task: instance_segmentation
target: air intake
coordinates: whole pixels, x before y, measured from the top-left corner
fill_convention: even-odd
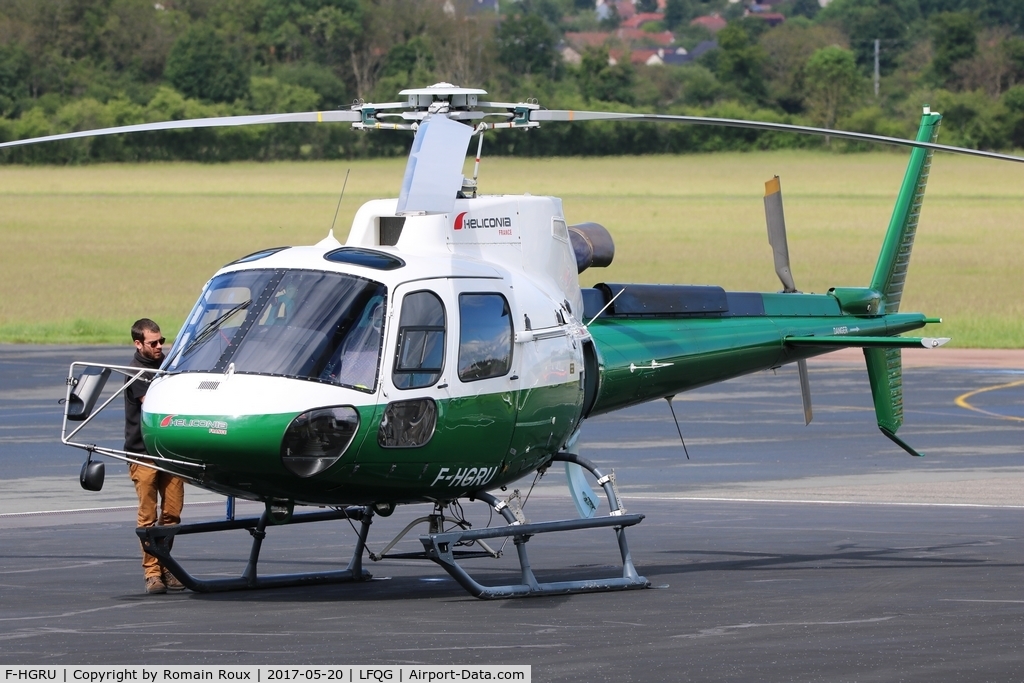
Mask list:
[[[382,216],[378,218],[379,246],[396,246],[400,238],[404,226],[405,220],[405,216]]]

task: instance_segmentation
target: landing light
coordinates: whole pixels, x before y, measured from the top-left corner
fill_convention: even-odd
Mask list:
[[[344,453],[351,443],[359,427],[359,417],[356,409],[348,406],[315,409],[301,414],[294,419],[287,429],[282,440],[281,451],[282,462],[289,471],[301,477],[309,477],[323,471],[335,463]]]
[[[269,520],[272,524],[286,524],[291,520],[294,510],[294,502],[285,500],[273,499],[266,502],[266,508]]]

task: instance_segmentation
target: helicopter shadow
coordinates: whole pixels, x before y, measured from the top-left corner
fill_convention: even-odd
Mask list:
[[[443,573],[430,573],[431,567],[424,563],[422,572],[413,573],[408,566],[390,568],[401,570],[400,574],[386,571],[389,567],[382,565],[367,567],[373,577],[366,581],[264,589],[203,593],[186,592],[181,595],[191,600],[230,603],[381,602],[432,601],[459,603],[491,602],[504,608],[553,610],[565,605],[574,595],[544,595],[542,600],[519,599],[481,600],[471,595],[451,577]],[[621,572],[621,568],[611,565],[588,565],[535,572],[539,581],[548,582],[603,579]],[[486,586],[518,584],[521,578],[519,570],[474,568],[472,575]]]
[[[702,558],[688,563],[654,563],[641,568],[646,576],[659,576],[721,571],[737,572],[752,571],[847,571],[882,570],[903,568],[954,569],[983,567],[990,568],[1023,568],[1024,562],[998,562],[985,557],[952,557],[947,553],[991,545],[991,542],[970,542],[894,548],[890,547],[863,547],[857,544],[840,544],[834,551],[814,553],[782,553],[743,551],[686,549],[662,551],[662,555],[686,555]]]

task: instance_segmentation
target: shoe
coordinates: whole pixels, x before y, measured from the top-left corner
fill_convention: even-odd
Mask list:
[[[162,594],[167,592],[167,587],[159,575],[155,577],[146,577],[146,592],[149,594]]]
[[[175,577],[175,576],[165,569],[162,572],[162,579],[167,591],[177,592],[185,590],[185,585]]]

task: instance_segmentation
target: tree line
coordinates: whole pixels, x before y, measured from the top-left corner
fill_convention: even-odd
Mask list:
[[[673,31],[676,47],[690,50],[713,39],[718,46],[684,65],[632,65],[628,53],[647,44],[643,36],[625,41],[614,36],[622,18],[591,0],[501,0],[497,12],[471,0],[0,0],[0,140],[161,120],[347,107],[355,100],[395,102],[399,90],[443,81],[485,89],[497,102],[534,98],[549,108],[590,108],[716,116],[813,125],[905,137],[913,134],[923,104],[945,115],[942,138],[946,143],[989,149],[1024,147],[1024,0],[834,0],[822,9],[816,0],[789,0],[769,8],[786,16],[777,26],[749,10],[753,3],[722,0],[666,0],[662,20],[642,24],[645,34]],[[5,150],[3,160],[24,163],[75,163],[136,160],[333,159],[405,154],[412,136],[353,131],[343,125],[284,125],[116,136]],[[823,145],[825,141],[785,134],[700,127],[602,123],[583,126],[548,125],[538,130],[490,136],[489,154],[554,155],[624,154],[755,149]],[[607,44],[578,49],[579,59],[567,60],[566,34],[609,32]],[[729,23],[715,34],[690,21],[715,12]],[[657,0],[637,0],[638,11],[656,11]],[[853,145],[832,140],[831,146],[846,150]]]

